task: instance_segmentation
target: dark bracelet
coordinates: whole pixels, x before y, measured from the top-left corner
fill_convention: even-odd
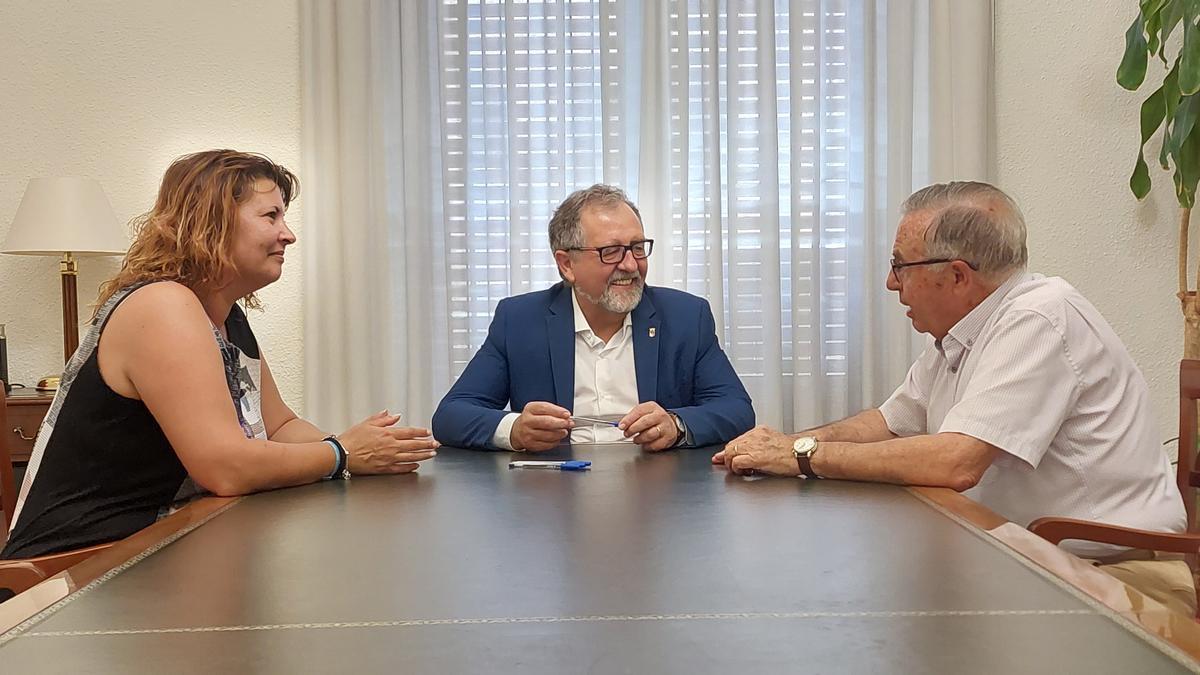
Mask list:
[[[340,441],[335,435],[329,435],[322,439],[323,441],[331,444],[336,451],[337,459],[334,470],[324,478],[329,479],[339,478],[345,480],[350,478],[350,473],[347,468],[348,462],[348,453]]]

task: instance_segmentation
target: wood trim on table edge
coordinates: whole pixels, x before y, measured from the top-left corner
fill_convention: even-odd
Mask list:
[[[205,497],[191,503],[99,553],[41,582],[32,588],[0,604],[0,647],[42,619],[38,615],[86,589],[89,585],[146,553],[156,550],[193,530],[240,501],[242,497]]]
[[[1085,599],[1144,631],[1146,638],[1155,642],[1164,642],[1192,659],[1188,665],[1194,670],[1200,669],[1200,626],[1195,619],[1172,610],[1098,569],[1090,568],[1089,573],[1099,575],[1096,579],[1110,585],[1114,581],[1123,588],[1125,602],[1114,601],[1114,597],[1102,595],[1080,586],[1055,569],[1043,563],[1034,550],[1043,546],[1064,553],[1057,546],[1030,533],[1029,541],[1018,542],[999,538],[992,531],[1010,522],[1006,519],[980,504],[951,489],[913,486],[905,488],[919,499],[975,527],[990,540],[1013,552],[1028,565],[1050,575],[1064,586],[1069,587]]]
[[[918,495],[950,512],[986,532],[1002,525],[1009,521],[988,508],[948,488],[914,487],[908,487],[907,490]]]

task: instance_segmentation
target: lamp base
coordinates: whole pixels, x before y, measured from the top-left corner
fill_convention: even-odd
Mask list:
[[[47,376],[39,380],[36,386],[36,391],[57,391],[60,385],[61,380],[60,376],[55,375],[53,376]]]

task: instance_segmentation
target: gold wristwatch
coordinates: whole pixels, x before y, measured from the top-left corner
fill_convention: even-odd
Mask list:
[[[818,448],[818,442],[814,437],[806,436],[795,440],[792,447],[792,452],[797,462],[800,473],[807,478],[819,479],[820,477],[812,468],[811,460]]]

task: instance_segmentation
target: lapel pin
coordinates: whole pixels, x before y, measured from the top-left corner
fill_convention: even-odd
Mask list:
[[[654,338],[656,334],[656,328],[654,327],[650,327],[648,331],[648,333],[650,338]]]

